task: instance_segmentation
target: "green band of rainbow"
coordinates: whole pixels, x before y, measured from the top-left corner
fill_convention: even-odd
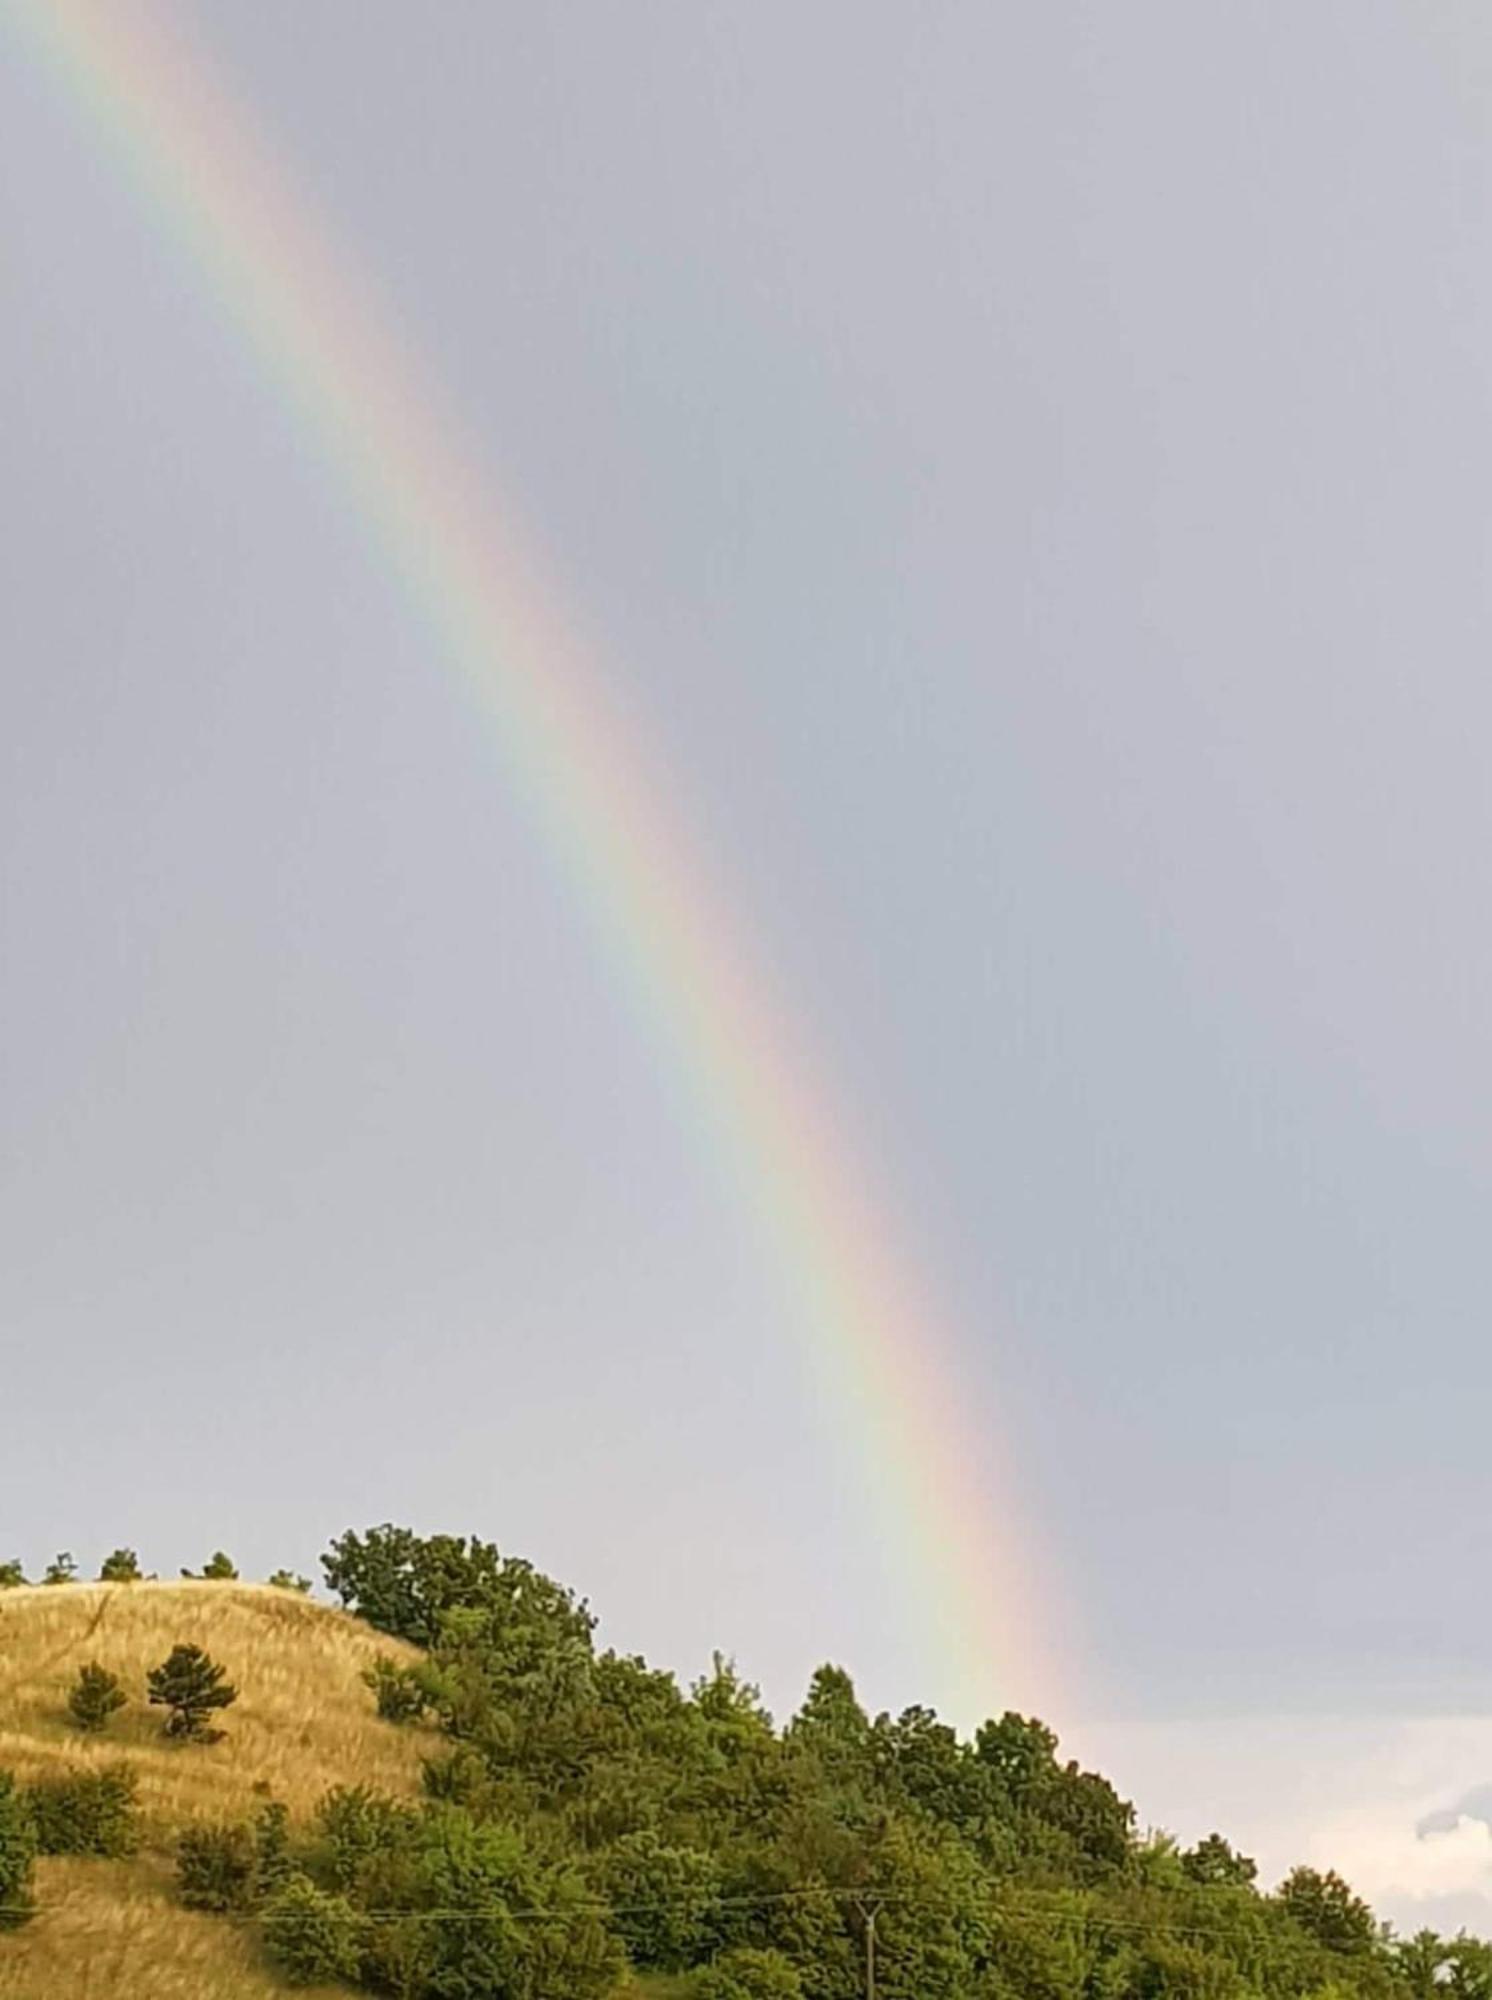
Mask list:
[[[1000,1494],[996,1451],[974,1441],[961,1410],[951,1348],[867,1202],[863,1174],[734,931],[623,724],[532,554],[449,442],[456,433],[391,337],[382,313],[318,233],[306,201],[284,185],[275,159],[205,65],[129,0],[12,0],[9,18],[98,144],[134,187],[152,223],[187,255],[203,286],[315,445],[386,570],[396,577],[495,735],[505,771],[684,1100],[693,1108],[711,1155],[771,1244],[829,1428],[858,1445],[882,1542],[904,1578],[933,1677],[966,1720],[1015,1701],[1049,1707],[1060,1695],[1043,1642],[1028,1530]]]

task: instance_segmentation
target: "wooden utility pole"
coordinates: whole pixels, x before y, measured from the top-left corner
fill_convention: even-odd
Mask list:
[[[857,1899],[857,1905],[864,1927],[865,1955],[865,2000],[876,2000],[876,1923],[880,1902],[866,1899]]]

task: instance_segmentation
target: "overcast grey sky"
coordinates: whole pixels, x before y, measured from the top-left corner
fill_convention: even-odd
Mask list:
[[[1492,1776],[1489,1688],[1489,986],[1488,593],[1492,27],[1473,0],[1264,4],[508,4],[163,0],[148,10],[201,46],[448,394],[475,464],[521,506],[770,972],[802,1016],[901,1216],[905,1242],[963,1328],[962,1394],[1017,1464],[1104,1717],[1072,1718],[1156,1818],[1212,1820],[1301,1851],[1321,1835],[1319,1787],[1290,1815],[1258,1777],[1319,1749],[1339,1798],[1360,1777],[1363,1886],[1479,1897],[1492,1875],[1483,1822],[1427,1855],[1416,1822]],[[691,1673],[724,1645],[786,1706],[817,1658],[845,1657],[876,1704],[939,1697],[938,1673],[882,1558],[843,1435],[812,1409],[750,1232],[717,1184],[462,703],[317,460],[186,266],[33,65],[0,70],[0,590],[0,955],[3,959],[0,1556],[133,1544],[164,1569],[226,1544],[249,1569],[310,1562],[330,1532],[381,1517],[488,1532],[590,1592],[611,1638]],[[1424,1756],[1384,1791],[1361,1750],[1408,1728]]]

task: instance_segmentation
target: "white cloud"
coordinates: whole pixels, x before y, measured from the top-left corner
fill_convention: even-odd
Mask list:
[[[1138,1805],[1142,1822],[1163,1825],[1187,1843],[1216,1828],[1259,1861],[1262,1881],[1271,1885],[1297,1863],[1336,1868],[1400,1930],[1468,1928],[1492,1936],[1492,1830],[1483,1794],[1492,1778],[1492,1718],[1216,1718],[1172,1724],[1103,1722],[1073,1732],[1072,1752],[1106,1772]]]

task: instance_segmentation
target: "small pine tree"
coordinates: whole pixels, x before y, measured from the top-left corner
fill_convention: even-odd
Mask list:
[[[0,1561],[0,1590],[15,1588],[25,1586],[26,1580],[21,1562],[17,1559]]]
[[[112,1552],[102,1563],[98,1581],[110,1583],[131,1583],[141,1580],[142,1575],[136,1552],[127,1548],[120,1548]]]
[[[239,1580],[239,1573],[231,1558],[224,1551],[220,1550],[214,1553],[199,1573],[185,1568],[181,1569],[181,1576],[190,1579],[198,1577],[205,1580],[224,1581]]]
[[[75,1580],[77,1572],[77,1565],[71,1553],[64,1551],[58,1553],[48,1565],[44,1573],[43,1582],[48,1585],[60,1585],[69,1583]]]
[[[147,1677],[150,1704],[170,1708],[165,1734],[172,1737],[207,1742],[219,1741],[223,1732],[206,1728],[206,1719],[213,1711],[225,1708],[237,1699],[237,1689],[226,1680],[226,1670],[195,1645],[177,1644],[167,1659],[150,1671]]]
[[[95,1662],[79,1667],[77,1679],[68,1696],[68,1708],[76,1725],[86,1733],[100,1733],[105,1729],[112,1715],[125,1704],[127,1698],[116,1675]]]
[[[277,1570],[266,1580],[271,1587],[302,1593],[309,1593],[312,1587],[311,1579],[282,1568]]]

